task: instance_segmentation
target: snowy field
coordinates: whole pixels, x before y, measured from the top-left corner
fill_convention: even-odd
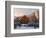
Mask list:
[[[39,24],[22,24],[20,25],[14,25],[14,28],[17,29],[30,29],[39,28]]]

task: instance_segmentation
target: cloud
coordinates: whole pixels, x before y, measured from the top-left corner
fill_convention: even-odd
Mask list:
[[[39,9],[33,9],[21,8],[15,8],[14,11],[14,13],[15,11],[14,16],[20,16],[32,14],[32,11],[37,11]]]

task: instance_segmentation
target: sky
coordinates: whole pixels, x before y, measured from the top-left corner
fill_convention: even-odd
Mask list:
[[[22,8],[15,8],[14,11],[14,16],[18,17],[21,16],[25,15],[29,15],[33,13],[33,11],[37,11],[39,9],[34,9]]]

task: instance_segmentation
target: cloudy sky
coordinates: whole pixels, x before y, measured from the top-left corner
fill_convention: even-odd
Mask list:
[[[21,16],[25,15],[29,15],[33,13],[33,11],[37,11],[39,9],[34,9],[22,8],[15,8],[14,11],[14,16],[18,17]]]

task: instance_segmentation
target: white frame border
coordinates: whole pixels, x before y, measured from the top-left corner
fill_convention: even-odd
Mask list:
[[[38,32],[42,32],[42,6],[29,6],[17,5],[11,5],[11,17],[12,15],[11,20],[12,20],[11,23],[11,33],[31,33]],[[15,8],[28,8],[39,9],[39,14],[40,18],[39,23],[40,26],[39,27],[41,28],[37,29],[36,29],[31,30],[31,28],[29,32],[29,29],[22,31],[24,30],[17,30],[19,29],[14,30],[14,22],[13,21],[14,17],[13,10]],[[28,31],[27,32],[27,30],[28,30]]]

